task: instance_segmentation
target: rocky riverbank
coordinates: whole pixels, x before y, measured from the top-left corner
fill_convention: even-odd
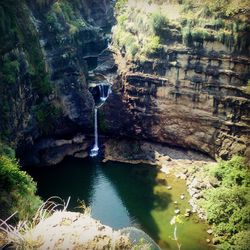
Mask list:
[[[170,175],[174,175],[176,179],[182,179],[186,181],[187,189],[190,195],[190,199],[189,202],[192,208],[192,212],[197,214],[202,219],[206,219],[206,215],[202,208],[198,205],[203,196],[203,190],[210,188],[217,185],[216,181],[212,182],[206,174],[206,169],[216,163],[215,161],[205,155],[198,152],[177,148],[171,147],[164,145],[142,141],[136,141],[123,139],[118,141],[111,139],[105,142],[105,154],[104,161],[114,161],[125,162],[134,164],[143,163],[150,164],[156,166],[160,171],[164,173],[166,180]]]

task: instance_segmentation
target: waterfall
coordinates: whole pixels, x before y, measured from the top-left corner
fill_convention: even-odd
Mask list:
[[[105,95],[105,89],[103,83],[102,83],[99,85],[100,99],[102,102],[105,102],[107,97]]]
[[[90,156],[93,157],[97,156],[98,154],[99,149],[98,144],[98,132],[97,117],[97,107],[95,107],[94,114],[94,128],[95,142],[93,148],[91,149]]]
[[[108,97],[111,93],[111,89],[110,85],[101,83],[102,84],[98,85],[100,97],[100,101],[103,103],[105,102]]]
[[[93,157],[97,156],[98,154],[99,149],[98,144],[98,125],[97,120],[98,108],[99,108],[104,104],[108,97],[111,93],[111,87],[110,85],[101,83],[101,84],[98,85],[99,90],[100,102],[95,106],[94,115],[94,130],[95,142],[93,147],[90,152],[90,156]]]

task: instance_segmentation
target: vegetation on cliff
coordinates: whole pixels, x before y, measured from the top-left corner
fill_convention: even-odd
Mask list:
[[[222,161],[213,167],[209,169],[209,173],[212,183],[214,183],[214,188],[204,191],[205,200],[202,204],[206,211],[208,222],[212,224],[216,243],[219,243],[219,249],[236,249],[245,250],[249,249],[250,241],[250,230],[249,226],[250,220],[250,194],[249,190],[250,184],[250,173],[249,168],[246,164],[244,158],[237,156],[228,161]]]
[[[41,201],[39,197],[35,195],[36,191],[36,185],[32,178],[24,171],[21,170],[18,161],[16,160],[14,151],[6,145],[0,143],[0,205],[1,203],[0,210],[1,219],[7,219],[11,214],[16,213],[15,217],[23,220],[32,217],[41,203]]]
[[[44,103],[46,98],[52,93],[53,88],[49,79],[49,75],[46,69],[43,52],[39,42],[39,38],[36,28],[26,4],[26,0],[16,1],[6,1],[0,0],[0,58],[0,121],[0,138],[9,141],[13,141],[22,128],[27,122],[30,113],[31,107]]]
[[[83,28],[84,28],[88,25],[87,24],[85,20],[81,18],[81,16],[78,11],[76,11],[73,7],[72,3],[71,3],[67,1],[55,1],[51,7],[50,10],[46,16],[47,20],[48,23],[53,31],[58,32],[64,31],[65,26],[66,27],[71,35],[73,35],[78,32]],[[62,20],[64,20],[64,22],[68,25],[62,25]]]
[[[199,48],[203,48],[205,42],[218,42],[224,44],[230,52],[249,52],[249,40],[250,26],[247,17],[249,13],[248,1],[231,1],[227,0],[221,1],[207,1],[207,5],[200,1],[195,2],[187,0],[183,1],[172,1],[171,4],[164,1],[141,1],[135,2],[130,0],[126,1],[123,0],[116,3],[117,24],[113,31],[114,35],[114,44],[124,51],[131,58],[142,60],[145,56],[148,57],[152,56],[157,52],[161,50],[163,46],[168,45],[177,41],[181,42],[190,47]]]

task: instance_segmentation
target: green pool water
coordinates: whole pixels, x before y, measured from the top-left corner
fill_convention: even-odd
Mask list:
[[[190,208],[188,201],[189,196],[186,191],[184,181],[178,180],[173,176],[167,177],[167,185],[172,185],[172,190],[167,190],[166,185],[159,181],[159,173],[155,167],[146,165],[135,165],[112,162],[104,163],[97,159],[86,159],[80,160],[69,158],[55,166],[29,169],[29,172],[38,183],[38,193],[44,200],[52,196],[59,196],[66,200],[70,196],[71,198],[68,210],[75,211],[79,211],[79,200],[84,200],[87,205],[91,207],[92,211],[92,216],[105,224],[117,229],[130,226],[134,226],[143,230],[153,238],[159,245],[163,249],[178,249],[176,243],[173,239],[174,226],[170,225],[171,220],[175,214],[174,211],[177,207],[184,215],[185,209]],[[193,214],[190,218],[182,218],[183,224],[178,224],[177,231],[178,240],[181,244],[181,249],[193,250],[206,249],[211,249],[206,242],[207,237],[207,225],[201,222]],[[187,198],[181,200],[180,196],[183,192]],[[176,200],[178,205],[174,204]]]

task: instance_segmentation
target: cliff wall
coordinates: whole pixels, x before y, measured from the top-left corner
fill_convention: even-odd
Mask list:
[[[46,144],[48,149],[58,142],[52,140],[68,139],[67,143],[62,143],[68,147],[66,151],[75,153],[79,147],[86,149],[88,140],[82,141],[83,145],[78,145],[76,150],[69,149],[70,143],[78,133],[86,134],[92,131],[93,123],[92,123],[94,100],[88,89],[87,79],[89,71],[96,67],[99,54],[107,47],[108,34],[114,21],[112,2],[104,0],[100,1],[77,0],[71,1],[30,1],[22,0],[17,2],[13,1],[0,1],[1,38],[0,65],[0,139],[18,150],[18,156],[28,158],[37,151],[34,145]],[[35,159],[27,159],[31,163],[36,164],[43,160],[36,154]],[[60,148],[60,152],[63,156],[65,151]],[[47,145],[50,140],[52,145]],[[53,138],[49,140],[43,138]]]
[[[234,154],[243,154],[249,156],[250,130],[250,94],[248,89],[247,82],[250,77],[249,72],[250,63],[249,56],[249,42],[239,46],[239,41],[234,39],[231,33],[231,42],[222,39],[217,35],[222,32],[229,33],[234,21],[233,17],[221,20],[223,28],[217,27],[215,17],[205,18],[185,17],[178,4],[159,5],[152,3],[147,5],[141,2],[128,1],[118,12],[117,17],[118,22],[113,31],[113,47],[119,71],[119,77],[113,87],[114,93],[107,105],[103,107],[104,117],[103,121],[106,125],[104,132],[114,133],[178,146],[196,149],[206,153],[213,157],[227,158]],[[238,29],[238,35],[241,35],[242,41],[249,35],[249,23],[245,20],[247,29]],[[239,19],[244,21],[247,14],[243,14]],[[172,15],[168,15],[171,10]]]

